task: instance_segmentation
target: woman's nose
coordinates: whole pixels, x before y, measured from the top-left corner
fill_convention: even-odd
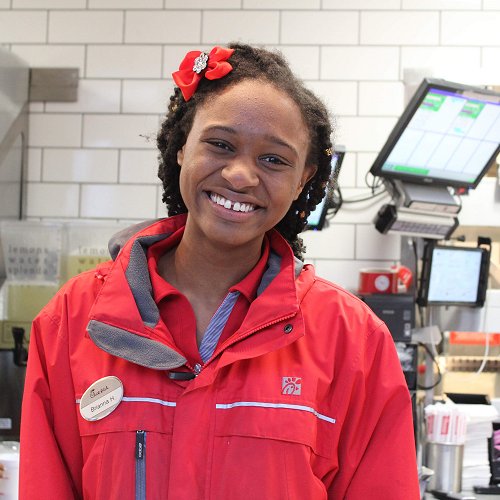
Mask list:
[[[224,179],[230,183],[235,190],[240,190],[251,187],[256,187],[259,183],[259,179],[256,165],[253,160],[241,157],[237,157],[232,159],[227,165],[223,167],[221,174]]]

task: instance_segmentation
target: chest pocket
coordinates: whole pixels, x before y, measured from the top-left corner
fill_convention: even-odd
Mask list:
[[[167,475],[158,477],[157,471],[160,466],[168,471],[169,466],[175,403],[155,398],[143,398],[125,397],[114,411],[100,420],[86,421],[80,416],[79,425],[84,461],[82,475],[84,498],[94,500],[134,500],[166,498],[168,488]]]
[[[239,401],[216,404],[215,432],[216,436],[213,464],[213,479],[219,483],[216,489],[220,494],[220,498],[226,498],[321,499],[327,499],[327,494],[322,478],[337,468],[336,442],[338,438],[335,420],[332,416],[322,414],[308,404],[288,399],[279,401]],[[233,477],[231,485],[227,484],[227,477]],[[217,473],[218,467],[224,474]]]

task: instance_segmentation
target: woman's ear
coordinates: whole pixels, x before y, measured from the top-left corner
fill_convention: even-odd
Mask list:
[[[184,156],[184,147],[186,146],[183,146],[177,153],[177,163],[182,167],[183,160]]]
[[[295,200],[299,197],[306,183],[313,178],[317,171],[317,166],[312,164],[310,164],[305,166],[299,186],[297,188],[296,195],[294,199]]]

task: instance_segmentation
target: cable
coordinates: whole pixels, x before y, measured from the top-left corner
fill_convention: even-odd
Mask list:
[[[357,203],[365,201],[368,201],[379,196],[387,193],[387,189],[385,187],[384,189],[376,193],[372,193],[372,195],[367,197],[361,198],[355,198],[347,200],[344,199],[343,202],[349,204]]]
[[[372,177],[372,181],[371,185],[368,181],[368,176],[370,173],[370,171],[367,171],[365,175],[365,183],[372,191],[372,195],[375,191],[375,189],[379,188],[383,183],[383,179],[380,177],[374,176]]]
[[[484,369],[486,365],[488,360],[490,343],[489,342],[490,333],[486,331],[485,345],[485,349],[482,362],[479,368],[473,375],[477,375],[481,374]]]
[[[327,220],[331,220],[338,212],[342,206],[344,200],[342,194],[339,184],[335,184],[331,191],[330,200],[330,205],[327,212]]]
[[[423,342],[418,342],[418,345],[422,346],[430,357],[432,361],[435,365],[437,369],[437,379],[433,385],[427,386],[423,386],[419,384],[417,384],[418,389],[425,390],[430,390],[435,388],[441,382],[442,378],[442,374],[438,363],[436,359],[431,351],[426,344],[422,343]]]

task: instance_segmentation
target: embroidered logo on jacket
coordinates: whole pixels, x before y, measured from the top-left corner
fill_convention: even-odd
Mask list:
[[[282,395],[301,395],[301,387],[302,379],[299,377],[292,377],[288,376],[286,377],[282,377]]]

